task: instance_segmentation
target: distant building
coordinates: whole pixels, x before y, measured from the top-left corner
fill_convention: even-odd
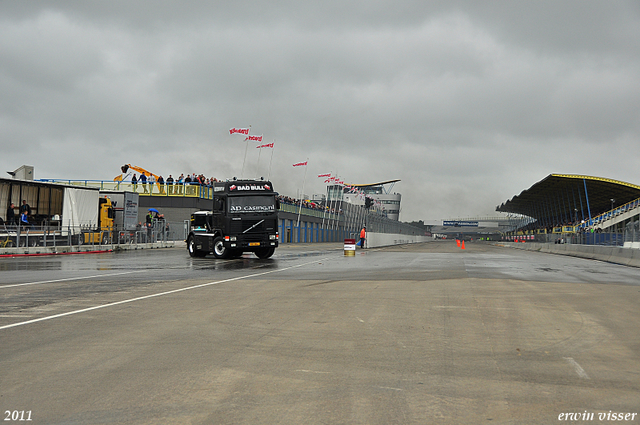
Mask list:
[[[32,166],[24,165],[14,171],[7,171],[8,174],[12,176],[12,178],[20,180],[27,180],[34,181],[34,167]]]
[[[327,197],[330,202],[336,200],[346,202],[355,205],[365,205],[365,196],[377,201],[372,207],[379,210],[383,215],[392,220],[398,221],[401,208],[401,193],[391,193],[395,184],[401,180],[391,180],[377,183],[365,184],[354,184],[349,186],[358,190],[356,191],[342,185],[335,184],[327,186]],[[363,196],[357,192],[365,193]]]

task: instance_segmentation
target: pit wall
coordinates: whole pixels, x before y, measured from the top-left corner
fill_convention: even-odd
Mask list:
[[[377,233],[371,232],[367,232],[367,236],[365,246],[367,248],[373,248],[385,246],[397,245],[432,241],[435,239],[430,236],[425,236],[401,234]],[[359,238],[355,239],[359,242]]]
[[[640,267],[640,249],[634,249],[622,247],[599,246],[593,245],[557,244],[535,243],[501,243],[497,245],[507,247],[547,253],[565,255],[608,262],[618,264],[636,267]]]

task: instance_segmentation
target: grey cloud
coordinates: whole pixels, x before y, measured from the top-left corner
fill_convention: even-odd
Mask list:
[[[295,196],[303,178],[290,164],[309,158],[309,175],[334,171],[353,184],[400,178],[395,190],[404,193],[402,219],[411,220],[493,213],[494,207],[552,172],[585,173],[638,183],[634,169],[640,156],[640,82],[640,15],[637,3],[585,1],[548,2],[402,1],[345,2],[331,1],[308,4],[297,2],[40,2],[7,2],[0,13],[0,143],[3,153],[0,163],[9,170],[26,163],[36,166],[36,177],[111,179],[125,161],[163,173],[198,172],[224,178],[239,175],[244,153],[244,142],[227,134],[230,127],[252,125],[252,131],[276,143],[272,177],[279,191]],[[266,175],[269,161],[252,148],[247,157],[247,175]],[[305,193],[322,193],[322,183],[310,178]],[[88,151],[101,157],[100,163],[83,162]]]

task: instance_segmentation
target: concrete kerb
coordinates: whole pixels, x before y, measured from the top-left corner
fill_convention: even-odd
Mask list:
[[[495,245],[511,248],[521,249],[559,255],[565,255],[588,259],[596,260],[640,268],[640,250],[636,249],[616,247],[588,245],[558,244],[528,243],[520,243],[502,242]]]

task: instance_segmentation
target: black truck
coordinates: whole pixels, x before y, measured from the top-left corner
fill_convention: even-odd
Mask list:
[[[253,252],[259,259],[265,259],[272,256],[278,244],[278,221],[277,212],[279,208],[277,197],[271,182],[260,180],[235,180],[223,182],[215,182],[213,190],[214,195],[212,209],[208,211],[198,211],[191,215],[189,234],[187,241],[187,248],[191,257],[204,257],[211,252],[218,259],[238,257],[245,252]]]

